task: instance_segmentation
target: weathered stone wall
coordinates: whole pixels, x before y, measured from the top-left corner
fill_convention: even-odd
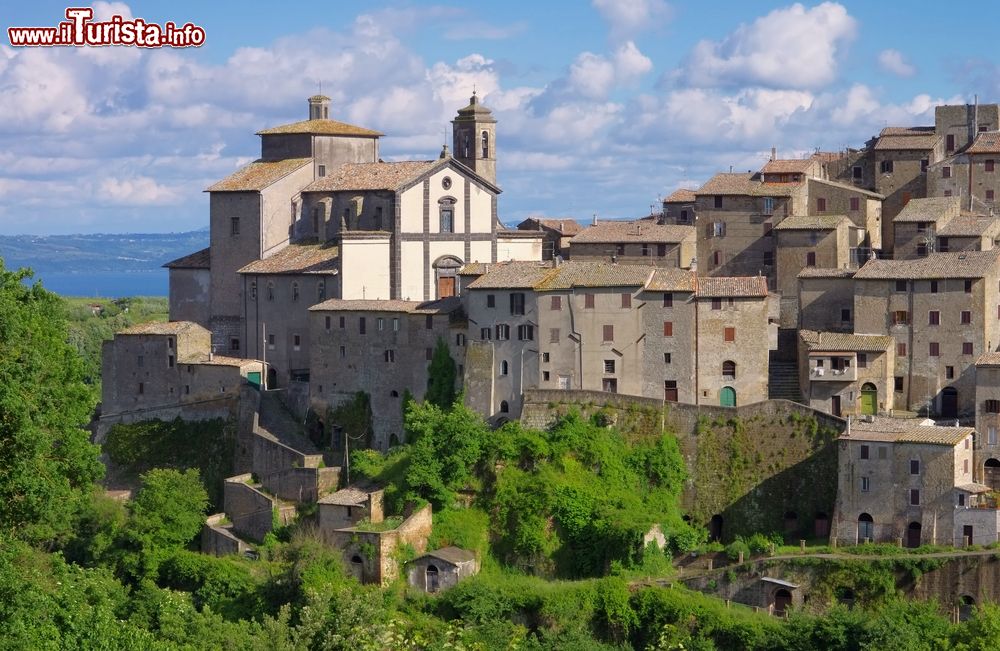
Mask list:
[[[399,576],[400,569],[396,551],[401,545],[410,544],[418,554],[426,551],[427,541],[432,529],[432,511],[430,505],[425,505],[403,521],[397,529],[379,532],[359,531],[355,528],[336,530],[321,530],[322,535],[329,544],[342,550],[345,561],[350,569],[361,582],[385,585]],[[361,559],[360,566],[352,559]]]
[[[232,554],[240,554],[249,549],[248,545],[233,534],[228,527],[221,526],[226,514],[216,514],[209,517],[203,527],[201,535],[201,549],[202,553],[220,556]]]
[[[262,540],[266,534],[273,529],[273,510],[276,504],[271,497],[250,486],[251,476],[247,474],[229,478],[225,481],[224,492],[224,510],[232,522],[234,533],[255,540]]]
[[[667,404],[655,399],[581,391],[534,391],[527,392],[521,421],[526,427],[544,428],[572,408],[588,416],[601,412],[603,417],[630,437],[659,436],[663,429],[676,435],[690,475],[682,497],[682,507],[695,523],[708,526],[715,515],[718,528],[712,532],[727,540],[756,532],[780,532],[792,539],[813,537],[824,532],[833,514],[837,485],[837,452],[835,440],[845,427],[844,421],[800,404],[781,400],[770,400],[736,408]]]

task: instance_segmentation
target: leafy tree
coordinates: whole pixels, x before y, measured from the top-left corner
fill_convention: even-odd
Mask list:
[[[175,548],[184,546],[198,534],[204,521],[208,498],[197,471],[192,469],[183,472],[171,469],[154,469],[142,475],[142,485],[131,504],[130,535],[147,547],[156,548]]]
[[[439,336],[428,371],[428,388],[424,399],[442,409],[449,409],[455,401],[456,395],[456,365],[450,354],[446,341]]]
[[[98,459],[98,448],[89,442],[89,434],[84,428],[91,418],[95,397],[83,381],[81,362],[75,349],[67,343],[67,328],[63,303],[59,297],[43,289],[39,282],[27,287],[23,281],[31,277],[31,271],[6,271],[0,261],[0,531],[28,540],[56,544],[70,533],[73,513],[91,485],[102,476],[103,468]]]

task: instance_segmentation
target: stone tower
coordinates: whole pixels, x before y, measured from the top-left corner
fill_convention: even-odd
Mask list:
[[[309,120],[329,119],[330,98],[323,95],[315,95],[309,98]]]
[[[459,109],[457,117],[453,120],[453,157],[492,184],[496,186],[496,141],[495,137],[496,121],[490,110],[479,102],[475,91],[470,99],[470,104],[464,108]]]

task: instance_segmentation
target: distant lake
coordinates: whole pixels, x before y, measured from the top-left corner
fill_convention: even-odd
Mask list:
[[[120,272],[52,272],[36,271],[35,279],[40,279],[45,288],[60,295],[68,296],[113,298],[131,296],[168,296],[168,273],[166,268],[146,271]]]

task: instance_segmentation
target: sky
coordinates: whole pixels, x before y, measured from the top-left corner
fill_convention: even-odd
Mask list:
[[[434,159],[450,133],[450,121],[475,89],[496,117],[500,219],[512,225],[530,216],[632,218],[648,214],[657,201],[679,187],[696,187],[717,171],[759,169],[774,146],[782,158],[802,157],[812,151],[859,147],[885,125],[933,124],[934,105],[1000,99],[1000,71],[993,27],[1000,22],[1000,2],[961,7],[941,2],[855,2],[811,4],[642,0],[519,1],[473,3],[383,2],[206,3],[181,0],[169,3],[92,3],[97,18],[121,15],[158,23],[193,23],[206,29],[205,45],[195,48],[14,48],[0,36],[0,234],[55,234],[109,232],[175,232],[207,227],[209,216],[206,187],[259,156],[259,129],[307,118],[306,98],[320,90],[332,98],[331,118],[382,131],[381,154],[385,160]],[[66,4],[37,0],[4,7],[3,26],[53,26],[63,19]]]

